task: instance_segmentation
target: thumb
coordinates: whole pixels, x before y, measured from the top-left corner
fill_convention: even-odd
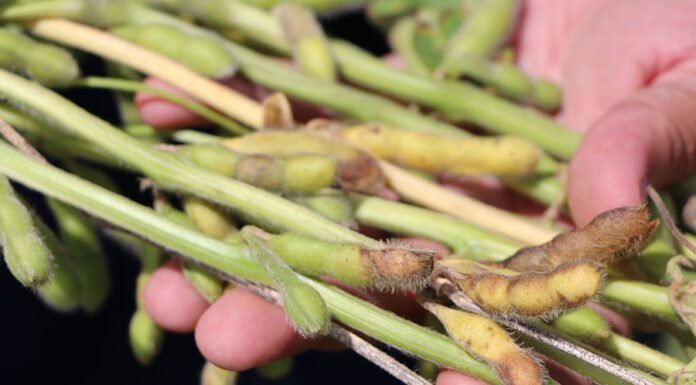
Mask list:
[[[577,226],[585,225],[596,215],[604,211],[618,207],[642,203],[645,198],[645,188],[648,183],[660,186],[679,180],[696,171],[696,83],[696,63],[687,63],[691,71],[686,70],[687,66],[682,66],[681,70],[662,75],[651,85],[617,104],[593,125],[584,138],[571,163],[568,190],[569,205]]]

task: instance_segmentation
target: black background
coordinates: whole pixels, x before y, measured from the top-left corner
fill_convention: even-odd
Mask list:
[[[93,317],[82,314],[63,315],[53,312],[40,302],[31,291],[24,288],[11,277],[4,264],[0,264],[0,384],[77,384],[197,384],[200,369],[204,361],[197,351],[192,335],[168,334],[160,354],[151,366],[140,367],[132,357],[128,343],[128,322],[134,310],[134,282],[139,266],[137,261],[106,239],[104,246],[108,254],[113,282],[112,293],[103,309]],[[335,352],[329,353],[307,352],[296,357],[294,368],[290,375],[279,382],[264,380],[253,370],[241,374],[240,384],[280,383],[285,384],[353,383],[367,381],[371,383],[398,383],[371,364],[350,352]],[[354,42],[379,55],[386,53],[387,47],[382,34],[366,22],[362,14],[354,12],[323,19],[324,25],[328,33]],[[117,122],[113,101],[108,93],[90,90],[67,91],[63,93],[89,110],[109,120]],[[131,197],[141,200],[146,198],[137,195],[136,181],[132,177],[116,175],[120,185]],[[96,58],[85,57],[81,65],[86,72],[99,73],[102,65]],[[37,210],[42,211],[40,196],[19,187],[20,191],[38,205]]]

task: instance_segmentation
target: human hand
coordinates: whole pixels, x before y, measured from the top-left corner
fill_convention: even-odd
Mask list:
[[[588,133],[572,165],[570,188],[570,202],[577,222],[582,225],[599,212],[613,207],[637,203],[642,200],[641,180],[662,170],[670,159],[653,164],[647,161],[655,154],[669,155],[660,152],[673,146],[682,126],[671,121],[672,114],[684,122],[684,110],[668,105],[674,96],[670,90],[677,89],[679,100],[690,94],[674,83],[688,72],[688,66],[664,64],[658,39],[646,27],[642,30],[636,25],[648,25],[654,14],[670,27],[662,33],[663,39],[677,33],[668,29],[686,22],[666,21],[669,7],[647,1],[641,8],[635,2],[623,1],[612,2],[595,0],[554,2],[550,4],[539,0],[528,0],[521,30],[517,38],[521,66],[532,74],[553,78],[561,84],[565,93],[566,106],[559,117],[569,127]],[[308,348],[327,346],[325,340],[307,342],[297,336],[286,322],[283,312],[242,289],[231,290],[210,307],[193,291],[175,266],[170,265],[157,272],[146,290],[145,305],[156,321],[166,328],[177,331],[196,330],[196,340],[205,357],[222,367],[237,370],[244,370]],[[162,125],[157,119],[170,119],[168,125],[192,124],[196,121],[183,121],[180,110],[158,105],[151,99],[142,98],[139,102],[144,118],[155,125]],[[445,371],[438,377],[438,384],[473,384],[478,382],[451,371]],[[629,113],[638,115],[636,126],[629,127],[619,119],[611,125],[607,118],[615,115],[624,116]],[[647,124],[638,118],[647,112],[657,122],[665,121],[665,127],[638,129]],[[651,133],[663,132],[671,133],[664,143],[657,145]],[[683,7],[693,7],[686,1],[666,1],[679,5],[678,15],[689,14]],[[660,61],[653,67],[643,68],[643,60],[652,59],[651,52]],[[684,55],[676,55],[669,64],[680,63],[688,49],[683,47]],[[656,106],[650,105],[653,94],[663,95]],[[614,52],[624,52],[628,49],[627,55],[613,58]],[[670,112],[668,117],[652,116],[662,111]],[[247,93],[259,95],[258,89],[246,89]],[[624,25],[617,22],[625,17],[631,20]],[[671,44],[669,50],[682,52]],[[626,29],[630,38],[619,31]],[[661,91],[650,92],[659,85]],[[586,196],[596,197],[590,203]],[[667,180],[654,179],[658,184]],[[611,34],[614,39],[602,39]],[[639,32],[651,35],[648,39]],[[670,108],[662,109],[663,103]]]
[[[663,185],[676,181],[696,171],[696,121],[690,117],[696,106],[696,29],[689,15],[696,11],[696,3],[688,0],[669,0],[657,2],[648,0],[571,0],[555,2],[528,0],[528,7],[519,41],[522,67],[533,74],[550,76],[561,84],[564,94],[564,106],[558,119],[567,126],[586,134],[571,163],[568,196],[574,220],[581,227],[597,214],[616,207],[639,204],[645,200],[645,187],[647,183]]]

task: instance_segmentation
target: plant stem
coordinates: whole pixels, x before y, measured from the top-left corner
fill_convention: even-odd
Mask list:
[[[487,205],[473,199],[446,189],[436,184],[414,176],[386,162],[380,162],[382,170],[387,177],[392,187],[405,199],[442,212],[458,217],[484,229],[490,230],[527,244],[540,244],[548,241],[556,235],[554,231],[544,228],[518,216],[492,206]]]
[[[684,363],[674,358],[616,333],[612,333],[609,337],[596,344],[600,348],[615,356],[631,362],[640,366],[651,370],[665,377],[669,377],[674,372],[684,366]]]
[[[563,158],[570,158],[579,141],[579,135],[560,126],[542,114],[516,106],[465,83],[448,81],[438,81],[427,77],[414,75],[391,67],[364,51],[343,41],[332,40],[330,46],[340,71],[347,79],[360,85],[425,105],[447,113],[455,113],[463,119],[499,133],[512,134],[531,140],[549,152]],[[213,14],[200,10],[193,14],[205,22],[210,20],[213,25],[239,29],[248,36],[260,37],[235,21],[233,9],[229,8],[229,12]],[[255,32],[262,28],[265,32],[261,37],[272,36],[272,41],[282,41],[282,32],[277,23],[269,14],[264,17],[257,16],[254,26]],[[248,72],[253,70],[235,47],[242,71],[248,76]],[[190,10],[197,5],[192,2],[187,2],[182,8]],[[232,8],[237,9],[243,8],[243,4],[239,3]],[[289,52],[287,43],[282,52]],[[407,127],[401,125],[395,127]]]
[[[104,88],[118,91],[135,92],[142,92],[150,94],[169,101],[189,110],[234,134],[242,135],[251,131],[244,127],[220,114],[188,98],[160,89],[142,84],[141,82],[113,78],[95,77],[91,76],[80,79],[74,84],[78,86],[84,86],[94,88]]]
[[[242,247],[213,239],[174,223],[158,215],[152,210],[55,168],[33,161],[4,143],[0,143],[0,172],[32,188],[63,201],[112,224],[139,235],[150,241],[199,263],[243,279],[265,284],[271,283],[261,267],[247,256]],[[476,360],[443,335],[410,322],[344,292],[330,285],[302,277],[321,294],[335,319],[349,326],[399,349],[427,359],[445,367],[453,368],[493,383],[499,384],[490,368]]]
[[[414,206],[373,197],[356,194],[350,194],[355,217],[360,223],[402,234],[422,237],[443,243],[451,248],[453,252],[469,259],[499,261],[511,255],[519,249],[522,245],[478,228],[459,219]]]
[[[240,62],[244,74],[254,82],[279,90],[313,103],[336,110],[363,121],[375,121],[401,128],[450,136],[467,136],[465,132],[456,127],[405,108],[387,99],[347,87],[302,75],[232,42],[224,43]],[[107,57],[159,77],[186,90],[194,96],[233,117],[255,128],[260,127],[262,118],[261,108],[259,104],[194,73],[170,60],[100,31],[64,20],[40,20],[33,25],[32,31],[36,34]],[[166,15],[142,8],[145,20],[149,14],[156,21],[166,20],[170,23],[180,23],[177,19],[169,20]],[[539,166],[540,171],[556,167],[549,157],[542,157]],[[532,197],[543,198],[532,183]],[[518,181],[516,189],[526,190],[524,181]],[[172,62],[167,71],[156,70]],[[558,184],[553,180],[548,180],[547,185]],[[210,32],[196,30],[202,34]],[[547,203],[551,203],[556,199],[550,199]],[[561,191],[560,187],[552,190]]]
[[[622,304],[630,307],[639,311],[673,321],[680,321],[678,316],[670,304],[668,296],[668,288],[652,284],[636,281],[630,281],[613,279],[609,279],[601,290],[601,293],[604,299]]]
[[[560,126],[545,116],[532,110],[525,110],[513,104],[486,93],[470,85],[461,82],[439,81],[406,73],[390,67],[361,49],[344,42],[334,40],[331,45],[341,72],[348,80],[372,89],[387,93],[437,109],[445,113],[456,112],[461,118],[497,133],[516,135],[531,141],[550,153],[565,159],[571,158],[581,136]]]
[[[262,112],[261,107],[257,102],[214,81],[197,74],[186,67],[165,57],[116,37],[109,33],[66,20],[56,19],[45,19],[35,22],[31,27],[32,33],[103,57],[132,67],[150,75],[156,76],[177,87],[181,88],[202,101],[247,125],[257,128],[261,126],[262,120]]]
[[[11,73],[0,71],[0,93],[12,101],[43,115],[52,120],[58,126],[99,146],[119,160],[131,165],[164,186],[179,191],[184,191],[235,209],[250,215],[267,219],[279,227],[305,234],[340,241],[355,242],[375,246],[377,242],[357,233],[351,231],[300,206],[272,194],[248,185],[202,169],[180,159],[172,154],[161,152],[132,138],[111,126],[106,122],[92,115],[55,93]]]

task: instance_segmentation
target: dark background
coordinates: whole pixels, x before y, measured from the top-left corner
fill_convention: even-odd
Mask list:
[[[82,314],[63,315],[53,312],[40,302],[30,290],[24,288],[11,277],[4,264],[0,264],[0,384],[71,384],[75,385],[88,384],[197,384],[200,369],[204,361],[197,351],[192,335],[167,334],[160,354],[150,367],[140,367],[132,357],[128,343],[128,322],[135,308],[134,297],[134,283],[139,267],[139,262],[105,239],[104,247],[109,257],[113,283],[112,294],[102,310],[92,317]],[[398,382],[352,352],[335,352],[329,353],[307,352],[296,357],[293,370],[290,375],[278,382],[263,379],[253,370],[241,374],[239,384],[281,383],[286,384],[354,383],[359,380],[385,384]],[[382,34],[366,22],[362,14],[351,12],[322,19],[327,33],[352,41],[379,55],[386,53],[387,47]],[[80,90],[63,93],[79,104],[110,121],[118,122],[113,102],[108,93],[90,90]],[[116,175],[123,189],[136,199],[145,199],[137,194],[136,180],[130,176]],[[87,57],[82,64],[84,72],[99,73],[102,65],[96,58]],[[19,191],[37,205],[37,210],[43,211],[41,197],[20,187]]]

